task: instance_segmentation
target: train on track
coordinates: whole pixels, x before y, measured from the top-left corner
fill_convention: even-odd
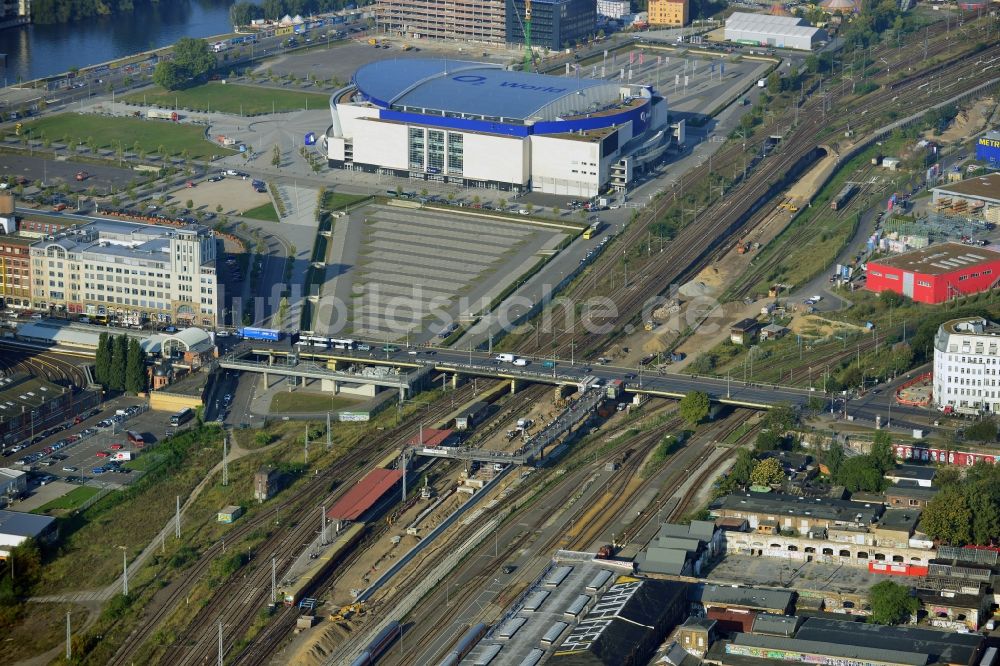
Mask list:
[[[486,624],[481,623],[471,626],[455,646],[440,663],[439,666],[457,666],[465,656],[467,656],[487,632],[489,628]]]
[[[368,666],[376,663],[378,659],[395,640],[401,636],[402,627],[398,621],[392,621],[369,643],[364,652],[351,662],[351,666]]]

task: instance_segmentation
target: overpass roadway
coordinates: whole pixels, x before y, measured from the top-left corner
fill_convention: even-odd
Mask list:
[[[519,383],[544,383],[560,386],[580,386],[587,377],[595,377],[605,382],[622,379],[627,392],[677,399],[692,391],[705,392],[713,402],[758,409],[768,409],[776,404],[805,405],[811,397],[824,395],[804,388],[746,383],[737,380],[693,376],[674,373],[648,373],[644,370],[610,365],[602,365],[554,359],[555,366],[545,369],[542,364],[553,359],[522,357],[530,362],[526,367],[497,361],[495,356],[486,352],[417,347],[406,348],[372,342],[370,351],[327,349],[302,346],[295,349],[288,344],[247,341],[232,351],[238,355],[254,354],[259,356],[276,357],[292,355],[322,363],[333,361],[352,363],[390,365],[395,367],[433,370],[456,375],[471,375],[511,380],[513,388]],[[295,366],[279,366],[288,374],[298,374]]]
[[[328,380],[339,383],[364,384],[398,389],[404,400],[408,391],[430,370],[419,368],[414,372],[380,375],[338,371],[330,369],[314,362],[287,364],[283,363],[261,362],[235,358],[230,356],[219,360],[219,366],[224,369],[248,372],[256,372],[268,375],[288,376],[309,379]]]

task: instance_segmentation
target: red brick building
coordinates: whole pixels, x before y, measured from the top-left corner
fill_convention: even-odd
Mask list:
[[[891,291],[923,303],[936,304],[955,298],[988,290],[995,286],[1000,279],[1000,252],[985,248],[971,246],[955,242],[948,242],[905,253],[884,259],[867,262],[867,289],[876,292]]]

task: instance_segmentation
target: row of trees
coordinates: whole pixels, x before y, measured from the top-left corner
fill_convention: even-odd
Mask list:
[[[137,7],[142,10],[158,0],[34,0],[31,4],[31,16],[34,23],[41,24],[50,24],[80,21],[100,16],[105,16],[134,11]]]
[[[138,394],[146,389],[147,383],[144,355],[138,340],[124,334],[116,336],[106,333],[101,333],[96,354],[94,370],[95,380],[108,390],[125,391]]]

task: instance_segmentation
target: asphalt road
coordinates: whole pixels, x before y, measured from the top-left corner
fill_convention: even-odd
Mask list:
[[[362,362],[376,362],[411,367],[430,366],[440,371],[525,380],[531,382],[570,384],[578,383],[586,377],[597,377],[606,383],[618,379],[624,380],[626,389],[672,396],[681,396],[692,391],[705,391],[712,399],[734,404],[752,406],[767,406],[782,403],[805,405],[810,397],[823,395],[803,388],[753,384],[749,382],[745,385],[742,381],[691,376],[672,373],[647,373],[638,369],[607,365],[591,364],[560,359],[552,369],[542,368],[543,358],[530,358],[529,365],[521,367],[499,362],[489,353],[446,349],[408,348],[392,345],[386,348],[382,342],[370,342],[371,351],[327,350],[303,347],[303,353],[314,350],[339,359],[356,359]],[[252,349],[289,349],[287,345],[262,343],[248,341],[233,349],[238,356]]]

